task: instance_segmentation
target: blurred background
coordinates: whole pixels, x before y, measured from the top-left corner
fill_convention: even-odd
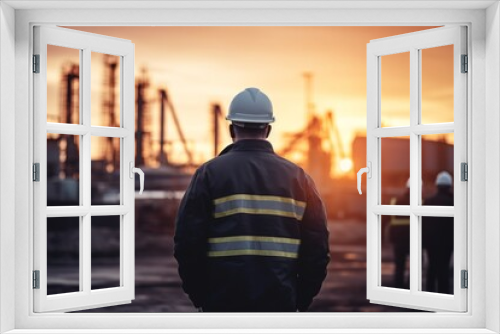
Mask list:
[[[135,73],[136,165],[146,173],[144,194],[136,196],[136,298],[131,304],[90,310],[94,312],[191,312],[196,311],[182,290],[173,253],[174,220],[178,205],[196,167],[215,156],[231,142],[225,117],[231,98],[246,87],[258,87],[272,99],[276,118],[270,138],[276,152],[303,167],[313,178],[327,207],[331,244],[331,261],[323,288],[309,310],[319,312],[355,312],[410,311],[404,309],[375,305],[366,300],[366,196],[357,194],[355,177],[357,170],[366,166],[366,46],[370,40],[432,28],[428,27],[67,27],[73,29],[131,40],[135,45]],[[80,124],[79,80],[79,50],[49,45],[47,52],[47,122]],[[453,122],[453,46],[422,50],[422,123]],[[48,294],[79,291],[79,218],[69,218],[48,218]],[[47,134],[48,189],[47,206],[79,205],[79,166],[80,136]],[[91,52],[91,125],[96,126],[121,126],[120,57]],[[92,217],[92,289],[119,286],[120,234],[120,217]],[[120,203],[120,140],[116,138],[91,137],[91,183],[92,205],[111,205]],[[382,126],[409,126],[409,53],[382,57]],[[382,204],[394,204],[394,199],[404,194],[409,173],[409,137],[382,139]],[[439,171],[448,170],[453,176],[453,134],[422,136],[423,199],[435,192],[434,180]],[[383,286],[391,286],[395,269],[393,245],[387,240],[382,243]]]

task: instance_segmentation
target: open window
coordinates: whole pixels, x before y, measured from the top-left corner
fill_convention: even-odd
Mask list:
[[[424,310],[465,312],[467,308],[467,291],[465,287],[467,271],[466,232],[467,195],[466,98],[467,70],[466,27],[453,26],[433,29],[371,41],[367,47],[367,161],[369,171],[367,181],[367,298],[374,303]],[[443,151],[441,170],[447,170],[453,178],[452,184],[454,205],[427,205],[423,195],[424,189],[435,182],[436,175],[428,176],[427,167],[434,162],[426,161],[426,137],[439,135],[454,138],[451,152]],[[409,254],[409,284],[393,285],[384,283],[384,269],[382,265],[385,244],[384,217],[392,217],[393,224],[407,225],[406,236],[399,235],[400,240],[406,240]],[[451,226],[452,255],[443,256],[450,261],[450,288],[445,292],[429,288],[425,273],[429,270],[426,241],[430,233],[435,240],[435,229],[439,224]],[[428,73],[446,70],[450,72],[442,75],[452,80],[453,89],[446,93],[451,111],[448,116],[437,122],[429,122],[429,114],[445,113],[434,108],[430,97],[429,81],[438,78]],[[409,203],[397,203],[383,196],[390,185],[387,176],[394,164],[407,171],[400,174],[401,188],[408,187]],[[397,126],[385,126],[384,117],[393,106],[408,109],[408,118],[400,120]],[[386,93],[390,88],[406,90],[395,104]],[[387,155],[384,150],[397,159],[383,161]],[[387,86],[387,77],[391,78],[392,84]]]
[[[134,298],[134,102],[134,45],[130,41],[60,28],[39,26],[34,28],[34,55],[33,60],[34,86],[34,163],[34,208],[34,312],[61,312],[128,303]],[[94,113],[91,98],[95,91],[91,76],[95,73],[92,57],[106,57],[113,65],[109,78],[118,82],[119,92],[108,92],[109,96],[105,99],[109,112],[103,116]],[[77,258],[76,265],[64,268],[72,271],[71,276],[77,288],[57,290],[49,288],[50,282],[58,279],[57,274],[48,271],[48,262],[60,262],[72,256]],[[47,68],[50,64],[50,57],[59,57],[65,54],[73,55],[73,61],[67,64],[60,78],[49,78]],[[115,262],[106,266],[106,272],[94,266],[95,248],[104,244]],[[115,183],[119,193],[103,193],[100,197],[92,196],[92,192],[100,191],[110,183]],[[47,94],[56,94],[64,107],[60,112],[58,106],[48,105]],[[48,84],[52,80],[59,80],[64,83],[64,88],[55,92]],[[101,154],[107,158],[98,165],[91,164],[91,157]],[[64,241],[65,248],[53,249],[47,248]]]

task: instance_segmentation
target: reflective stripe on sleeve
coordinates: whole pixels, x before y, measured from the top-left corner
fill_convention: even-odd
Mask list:
[[[408,218],[392,218],[390,222],[390,225],[409,225],[410,223],[410,219]]]
[[[301,220],[305,211],[306,203],[292,198],[275,196],[259,195],[238,194],[220,198],[214,200],[215,210],[214,217],[218,218],[240,213],[251,214],[258,214],[275,215],[289,217]]]
[[[293,258],[297,258],[300,244],[300,240],[298,239],[271,237],[249,236],[236,236],[232,237],[210,238],[209,243],[208,257],[238,256],[249,255],[264,256],[269,256]]]

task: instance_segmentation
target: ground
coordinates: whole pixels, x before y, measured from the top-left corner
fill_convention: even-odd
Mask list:
[[[402,312],[411,310],[371,304],[366,298],[366,226],[363,221],[349,220],[331,220],[329,224],[331,252],[331,260],[328,266],[328,273],[320,292],[311,305],[309,311],[314,312]],[[173,242],[171,234],[166,233],[147,236],[149,240],[142,240],[141,244],[151,244],[149,251],[136,252],[136,295],[132,303],[123,305],[89,310],[84,312],[197,312],[181,288],[181,282],[177,272],[177,264],[173,256]],[[99,262],[99,276],[93,278],[97,284],[104,286],[115,278],[118,268],[103,257]],[[58,278],[52,288],[66,290],[73,280],[63,265],[51,269],[54,276]],[[391,281],[392,263],[392,251],[386,247],[383,251],[383,281]],[[92,268],[98,264],[96,260]]]

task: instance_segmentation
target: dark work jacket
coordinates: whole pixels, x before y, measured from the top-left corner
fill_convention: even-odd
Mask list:
[[[425,248],[432,250],[439,249],[451,251],[453,247],[454,221],[453,217],[422,217],[422,241]],[[424,201],[424,205],[441,206],[454,206],[454,199],[453,194],[448,187],[440,187],[436,194]]]
[[[179,265],[179,273],[183,282],[183,288],[195,306],[209,312],[268,312],[305,311],[319,291],[326,274],[326,267],[329,260],[329,248],[325,209],[312,180],[301,168],[275,154],[271,144],[264,140],[241,140],[226,147],[218,157],[202,165],[196,172],[181,202],[176,222],[174,255]]]
[[[409,249],[410,241],[410,229],[409,216],[392,216],[390,224],[390,241],[394,244]],[[395,205],[410,205],[410,194],[408,189],[407,191],[396,199]],[[406,221],[406,224],[401,223]],[[399,222],[396,224],[393,222]]]

